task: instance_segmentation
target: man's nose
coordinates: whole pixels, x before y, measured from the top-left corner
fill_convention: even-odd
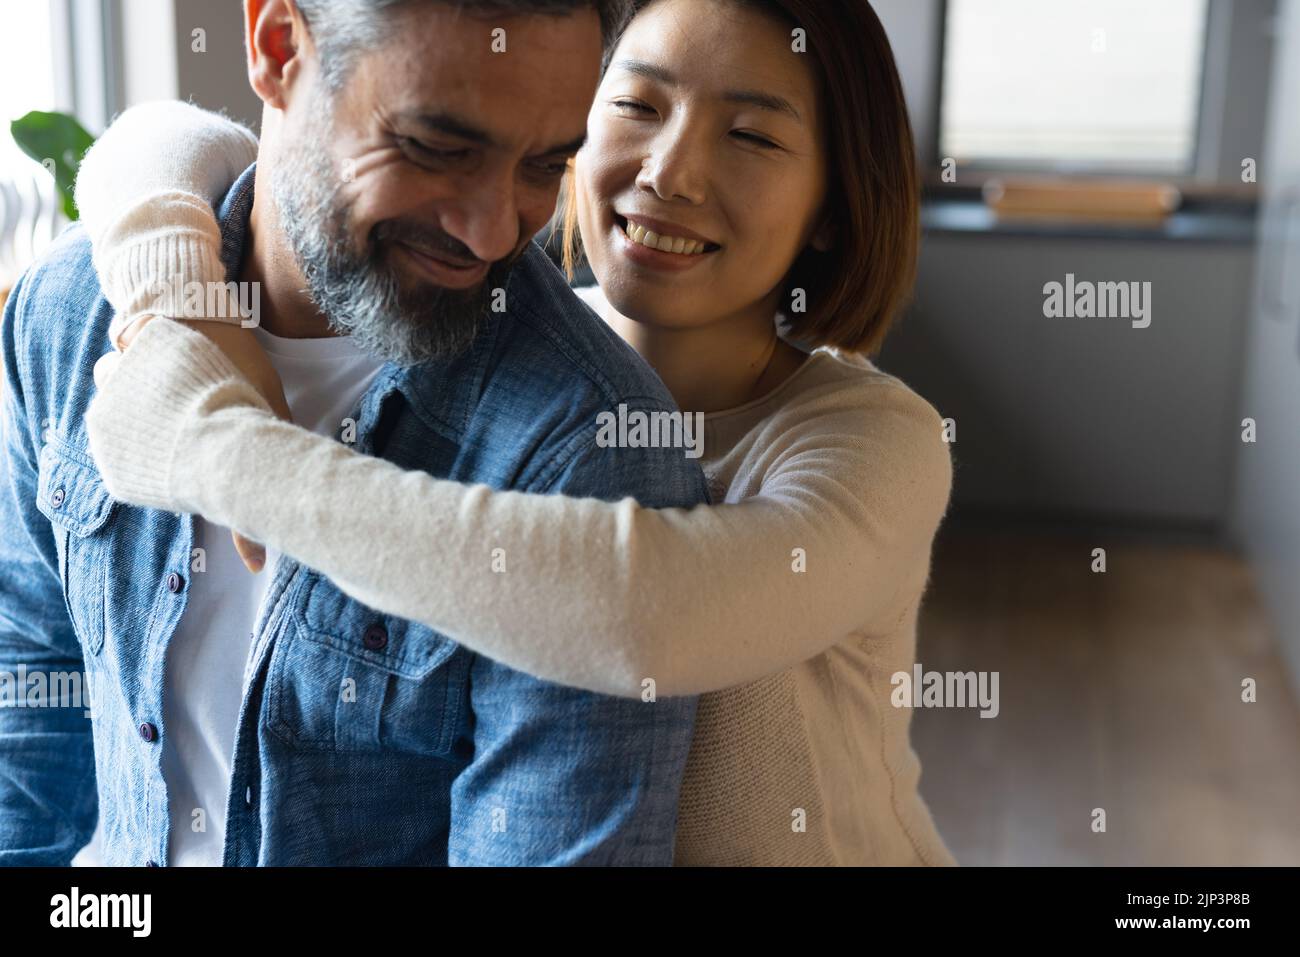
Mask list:
[[[517,195],[512,179],[496,177],[468,184],[468,189],[440,215],[441,226],[448,234],[461,242],[481,261],[498,262],[513,253],[520,240],[520,211],[518,207]]]

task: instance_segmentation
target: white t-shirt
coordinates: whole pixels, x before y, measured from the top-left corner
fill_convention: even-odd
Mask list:
[[[167,787],[171,819],[169,864],[173,866],[221,866],[223,854],[226,812],[238,715],[243,698],[252,631],[279,555],[268,549],[264,571],[254,576],[243,565],[234,548],[229,530],[198,518],[194,546],[204,548],[204,571],[196,571],[192,561],[187,584],[189,592],[186,610],[166,652],[162,770]],[[280,377],[296,423],[319,434],[335,436],[346,418],[352,415],[383,362],[360,351],[350,337],[291,339],[274,336],[259,328],[255,331]],[[90,843],[73,858],[73,865],[100,865],[102,832],[98,828]]]

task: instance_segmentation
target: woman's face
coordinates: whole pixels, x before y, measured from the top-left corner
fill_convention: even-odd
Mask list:
[[[682,328],[750,314],[771,317],[779,305],[780,285],[798,255],[813,240],[824,249],[825,159],[816,72],[809,53],[793,52],[791,32],[776,20],[723,0],[660,0],[636,16],[615,51],[588,118],[588,141],[575,159],[579,223],[586,254],[606,299],[621,314],[647,324]]]

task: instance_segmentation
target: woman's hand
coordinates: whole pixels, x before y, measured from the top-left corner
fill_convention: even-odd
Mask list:
[[[276,415],[287,421],[292,421],[292,414],[284,395],[281,380],[252,331],[237,325],[212,321],[197,320],[185,322],[189,327],[201,333],[215,343],[267,401]],[[237,552],[250,572],[259,572],[265,565],[265,547],[232,531],[233,542]],[[143,316],[130,325],[119,335],[117,344],[124,352],[142,328],[155,317]]]

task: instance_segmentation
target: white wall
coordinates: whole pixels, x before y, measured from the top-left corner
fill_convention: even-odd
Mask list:
[[[1233,530],[1252,560],[1296,688],[1300,693],[1300,426],[1296,417],[1300,406],[1300,268],[1300,129],[1295,122],[1300,106],[1300,2],[1289,0],[1277,59],[1268,146],[1261,168],[1261,183],[1269,204],[1262,224],[1257,306],[1251,322],[1240,416],[1253,418],[1258,426],[1257,442],[1240,446],[1234,501]]]
[[[242,5],[231,0],[131,0],[121,3],[126,106],[155,99],[183,98],[205,107],[221,110],[256,129],[260,121],[261,104],[248,84],[244,54]]]
[[[248,85],[241,4],[228,0],[216,4],[210,0],[175,0],[175,19],[177,76],[180,95],[208,108],[224,110],[227,114],[257,130],[263,105]],[[204,50],[196,50],[195,30],[201,30]]]
[[[1245,331],[1249,322],[1254,250],[1250,245],[1084,238],[1068,235],[1030,239],[995,232],[926,235],[914,307],[887,340],[880,362],[957,420],[962,434],[954,454],[964,464],[955,481],[954,502],[963,509],[1122,522],[1133,527],[1177,524],[1221,533],[1228,521],[1236,450],[1231,425],[1240,398]],[[1229,33],[1211,45],[1232,54],[1223,58],[1216,105],[1224,113],[1212,126],[1221,133],[1208,158],[1209,179],[1240,187],[1240,158],[1261,156],[1271,53],[1270,25],[1275,0],[1211,0],[1217,20]],[[932,142],[942,9],[938,0],[878,0],[875,4],[894,45],[922,146],[923,165],[934,158],[923,145]],[[1155,300],[1154,326],[1146,330],[1042,324],[1042,285],[1069,272],[1084,280],[1152,281]]]
[[[937,0],[876,0],[873,5],[889,37],[903,82],[916,138],[924,157],[927,145],[933,143],[935,138],[933,106],[937,99],[937,58],[941,26],[941,3]]]
[[[160,99],[173,99],[178,97],[174,7],[174,0],[132,0],[121,5],[121,26],[124,51],[123,62],[125,106]]]

